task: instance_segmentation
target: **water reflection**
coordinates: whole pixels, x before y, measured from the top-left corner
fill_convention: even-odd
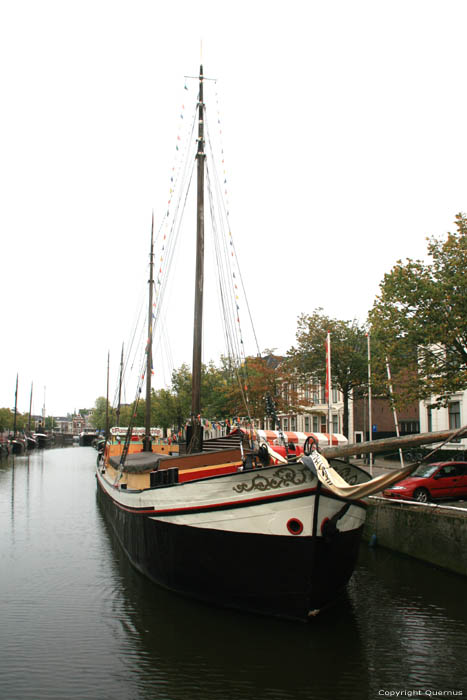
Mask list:
[[[359,612],[358,622],[361,633],[366,641],[367,653],[372,662],[369,667],[370,686],[375,693],[382,688],[413,688],[425,690],[429,688],[467,690],[467,675],[465,663],[467,652],[467,609],[464,596],[465,581],[463,577],[448,573],[431,565],[416,561],[383,549],[371,549],[362,547],[358,572],[350,584],[349,592]]]
[[[348,599],[326,616],[318,617],[309,625],[265,618],[214,608],[176,595],[155,586],[132,568],[102,515],[115,563],[115,574],[120,580],[125,603],[125,618],[122,624],[133,645],[139,645],[138,661],[141,672],[139,687],[144,697],[153,697],[154,687],[162,684],[170,698],[177,700],[184,698],[202,699],[224,697],[228,687],[228,698],[329,698],[330,682],[340,698],[354,698],[349,681],[357,674],[363,679],[366,673],[366,665],[353,609]],[[336,638],[345,652],[339,662],[340,667],[338,677],[335,673]]]
[[[0,463],[0,551],[2,566],[0,581],[0,641],[1,697],[18,700],[121,700],[241,700],[355,700],[379,698],[379,690],[467,688],[464,660],[467,654],[467,612],[464,600],[465,579],[381,549],[362,548],[359,566],[341,603],[305,625],[217,609],[177,596],[152,584],[132,568],[98,507],[94,475],[95,451],[91,448],[65,448],[40,452]]]

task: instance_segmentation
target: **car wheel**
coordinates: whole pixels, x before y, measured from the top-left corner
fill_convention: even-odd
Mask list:
[[[425,503],[429,502],[430,498],[430,495],[427,489],[423,488],[419,488],[415,490],[414,495],[414,500],[419,501],[417,502]]]

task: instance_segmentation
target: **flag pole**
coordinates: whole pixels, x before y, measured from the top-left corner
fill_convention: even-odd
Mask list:
[[[326,355],[326,388],[328,407],[328,426],[329,444],[332,445],[332,391],[331,362],[331,344],[330,333],[328,330],[327,334]]]
[[[369,440],[371,443],[372,439],[373,426],[372,419],[372,398],[371,375],[371,360],[370,333],[367,333],[368,366],[368,424]],[[369,459],[370,473],[373,477],[373,455],[370,451],[369,455]]]
[[[388,358],[386,356],[386,365],[389,387],[390,396],[395,427],[396,435],[399,439],[400,435],[397,412],[395,404],[394,397],[390,367]],[[401,448],[399,448],[399,452],[401,467],[404,468],[404,462],[403,453]]]

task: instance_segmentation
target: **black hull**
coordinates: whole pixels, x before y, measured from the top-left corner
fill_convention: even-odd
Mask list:
[[[79,436],[79,445],[82,446],[92,446],[94,442],[96,439],[96,434],[85,434]]]
[[[25,449],[25,444],[19,442],[13,441],[11,443],[11,453],[14,455],[20,455],[24,453],[26,448]]]
[[[136,568],[156,583],[171,590],[212,604],[270,616],[306,620],[310,611],[328,606],[342,593],[355,568],[363,528],[336,534],[333,538],[291,537],[234,532],[174,524],[127,512],[117,507],[108,494],[98,487],[98,492],[104,511],[129,559]]]

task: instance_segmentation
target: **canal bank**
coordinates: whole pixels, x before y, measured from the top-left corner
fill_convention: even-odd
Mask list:
[[[417,503],[409,501],[395,501],[378,496],[373,496],[368,499],[368,510],[363,535],[364,541],[381,546],[443,568],[455,573],[467,576],[467,505],[465,501],[450,502],[449,504],[437,503]],[[398,463],[386,463],[381,460],[376,462],[373,468],[374,477],[400,467]]]

